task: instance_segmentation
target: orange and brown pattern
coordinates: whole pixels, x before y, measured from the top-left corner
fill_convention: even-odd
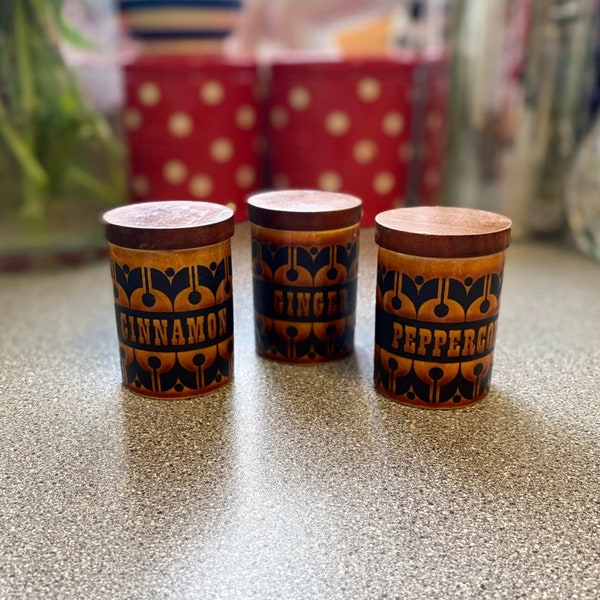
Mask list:
[[[403,403],[426,408],[451,408],[469,405],[483,398],[489,389],[504,267],[504,252],[476,258],[444,259],[409,256],[379,248],[377,277],[374,378],[376,387],[387,396]]]
[[[140,394],[162,398],[182,398],[200,395],[222,386],[230,380],[233,374],[233,309],[230,241],[209,246],[173,251],[147,251],[110,245],[111,265],[123,381],[125,386]]]
[[[358,225],[331,231],[309,232],[276,230],[252,225],[252,260],[256,347],[259,354],[283,361],[311,363],[339,358],[350,353],[354,346],[354,338],[358,260],[358,229]]]

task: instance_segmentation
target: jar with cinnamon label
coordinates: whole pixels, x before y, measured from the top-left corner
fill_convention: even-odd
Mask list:
[[[197,396],[211,391],[229,382],[233,374],[233,308],[231,251],[230,239],[233,233],[233,211],[228,207],[212,203],[193,201],[158,201],[126,205],[103,214],[109,246],[123,386],[144,396],[169,399]]]

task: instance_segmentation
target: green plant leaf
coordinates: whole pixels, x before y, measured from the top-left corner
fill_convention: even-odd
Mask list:
[[[39,187],[45,187],[48,183],[48,177],[46,172],[33,153],[31,147],[28,143],[11,124],[7,117],[3,103],[0,98],[0,131],[7,145],[18,161],[25,174]]]

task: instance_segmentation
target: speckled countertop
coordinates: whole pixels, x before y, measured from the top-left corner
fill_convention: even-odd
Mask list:
[[[362,232],[356,352],[350,359],[314,367],[279,364],[257,357],[253,344],[248,226],[240,225],[234,238],[235,380],[230,386],[200,399],[168,402],[144,399],[121,389],[110,275],[107,261],[65,270],[0,276],[0,460],[2,475],[0,598],[276,598],[598,598],[600,589],[600,266],[557,244],[515,243],[508,252],[492,389],[485,401],[468,409],[435,412],[404,407],[379,396],[372,387],[375,249],[372,228]]]

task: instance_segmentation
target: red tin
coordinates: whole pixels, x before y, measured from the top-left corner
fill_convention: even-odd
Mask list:
[[[262,187],[262,133],[257,64],[253,60],[201,55],[144,55],[125,66],[126,102],[124,113],[124,127],[130,153],[130,193],[133,201],[177,199],[209,201],[227,205],[235,211],[235,221],[247,219],[245,197]]]
[[[364,199],[362,225],[374,225],[375,214],[390,208],[413,204],[436,204],[441,186],[446,115],[447,61],[443,56],[421,58],[412,54],[375,58],[308,58],[303,55],[277,60],[272,64],[269,99],[269,135],[271,184],[275,189],[310,188],[352,194]]]

